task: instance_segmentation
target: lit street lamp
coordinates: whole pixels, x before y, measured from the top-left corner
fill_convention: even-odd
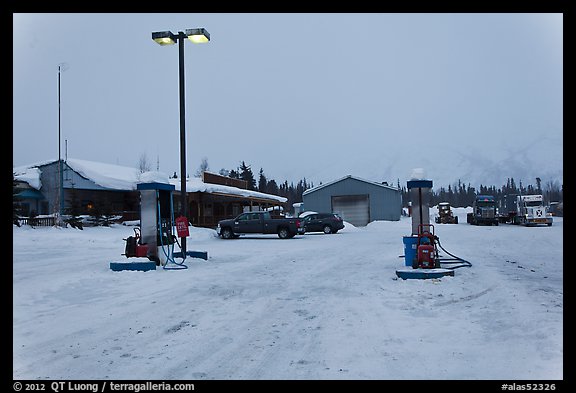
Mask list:
[[[170,45],[175,44],[178,40],[179,48],[179,73],[180,119],[180,140],[181,180],[181,214],[187,218],[186,177],[186,160],[185,137],[185,110],[184,77],[184,39],[188,38],[192,43],[207,43],[210,39],[210,34],[203,28],[197,28],[193,29],[186,29],[185,32],[179,32],[176,35],[169,31],[155,32],[152,33],[152,39],[160,45]],[[181,237],[181,245],[183,258],[186,256],[186,237]]]

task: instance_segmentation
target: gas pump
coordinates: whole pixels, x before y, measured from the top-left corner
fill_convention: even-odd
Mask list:
[[[432,184],[431,180],[413,178],[407,182],[407,187],[410,193],[411,204],[410,208],[412,223],[411,227],[412,231],[411,235],[403,237],[404,248],[405,268],[396,270],[397,276],[403,279],[420,279],[437,278],[445,276],[454,276],[454,269],[459,267],[468,266],[472,264],[449,253],[440,246],[439,238],[434,234],[434,226],[430,224],[429,214]],[[454,258],[450,259],[446,258],[440,258],[437,246]],[[448,268],[441,267],[441,263],[450,264],[455,263],[458,265]]]
[[[434,246],[434,236],[431,230],[432,226],[429,220],[429,207],[430,195],[432,184],[432,180],[422,180],[414,179],[407,182],[407,187],[409,191],[411,200],[411,206],[412,232],[410,236],[404,236],[403,241],[405,248],[405,265],[415,268],[432,268],[437,267],[433,260],[437,253],[433,249],[431,253],[429,248]]]
[[[126,239],[125,251],[124,255],[128,258],[147,258],[149,261],[139,261],[125,263],[119,262],[110,262],[110,268],[115,271],[128,270],[137,270],[142,271],[155,270],[157,266],[161,266],[165,269],[188,269],[184,264],[185,258],[181,252],[174,252],[174,244],[179,245],[173,230],[175,224],[173,208],[173,200],[172,193],[176,186],[167,183],[149,182],[137,184],[137,189],[140,193],[140,226],[134,229],[135,234]],[[177,262],[175,258],[181,258],[182,262]],[[187,219],[184,217],[186,228],[187,232]]]
[[[172,192],[175,188],[174,185],[162,183],[138,183],[137,188],[140,192],[140,244],[146,246],[146,257],[150,260],[155,262],[157,267],[161,265],[165,267],[168,263],[174,261],[173,253],[176,238],[173,234],[174,219],[173,218],[173,207]]]

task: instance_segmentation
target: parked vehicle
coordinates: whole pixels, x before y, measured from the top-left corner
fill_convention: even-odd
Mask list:
[[[553,219],[551,214],[547,212],[547,208],[543,204],[543,195],[517,195],[517,212],[512,223],[521,225],[530,226],[544,224],[551,226],[553,222]]]
[[[563,217],[563,202],[550,202],[549,207],[549,213],[553,216]]]
[[[344,223],[342,219],[338,214],[332,213],[312,213],[304,217],[304,224],[306,232],[322,232],[326,234],[336,234],[339,230],[344,228]]]
[[[300,213],[299,212],[298,217],[303,219],[304,218],[309,215],[314,214],[318,214],[318,212],[312,211],[304,211]]]
[[[296,234],[305,234],[305,229],[303,220],[296,218],[272,218],[270,212],[266,211],[258,211],[256,212],[247,212],[239,215],[233,219],[223,220],[219,221],[216,231],[218,235],[224,239],[229,239],[237,237],[242,234],[276,234],[282,239],[293,238]]]
[[[440,202],[437,207],[438,209],[438,216],[435,217],[435,222],[441,224],[458,224],[458,217],[454,215],[448,202]]]
[[[499,225],[498,217],[496,213],[496,202],[494,196],[490,195],[477,195],[473,203],[473,211],[467,214],[467,223],[474,225]]]
[[[506,223],[510,224],[514,222],[515,217],[517,214],[517,198],[518,194],[508,194],[504,195],[500,201],[498,219],[500,223]]]

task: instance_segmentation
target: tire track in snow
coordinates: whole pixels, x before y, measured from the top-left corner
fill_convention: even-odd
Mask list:
[[[475,294],[469,295],[455,299],[441,302],[437,302],[434,306],[443,306],[453,304],[455,303],[469,301],[478,298],[484,295],[493,290],[496,286],[492,286],[488,288]]]
[[[325,301],[321,304],[309,300],[312,293],[316,297],[318,291],[333,291],[345,296],[349,290],[342,285],[348,276],[347,271],[339,264],[349,264],[355,254],[353,250],[345,251],[338,259],[318,264],[306,252],[290,250],[284,255],[277,255],[269,262],[275,266],[273,270],[262,269],[262,265],[255,267],[244,273],[248,277],[252,274],[265,274],[269,282],[277,284],[271,289],[265,289],[257,294],[240,291],[239,299],[242,304],[248,305],[253,301],[257,304],[261,302],[259,297],[275,296],[263,309],[249,309],[255,314],[241,322],[226,319],[217,323],[212,323],[212,332],[204,332],[206,339],[198,342],[194,349],[194,355],[181,360],[182,364],[169,368],[163,377],[173,379],[189,378],[214,379],[248,379],[291,378],[295,375],[306,378],[315,378],[309,374],[307,365],[323,362],[318,351],[318,338],[322,330],[322,315],[327,306]],[[335,284],[326,285],[327,281]]]

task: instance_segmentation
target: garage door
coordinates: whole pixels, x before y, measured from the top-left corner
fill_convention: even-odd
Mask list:
[[[369,222],[370,215],[369,214],[369,195],[352,195],[350,196],[332,196],[332,212],[341,216],[343,220],[348,222],[355,226],[366,226]]]

